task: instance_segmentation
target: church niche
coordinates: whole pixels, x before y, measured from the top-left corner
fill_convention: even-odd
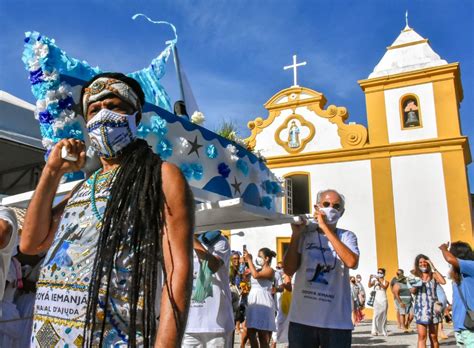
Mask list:
[[[417,96],[413,94],[409,94],[411,95],[406,95],[401,98],[401,102],[400,109],[401,113],[402,129],[406,129],[417,128],[421,127],[421,117],[419,100]]]

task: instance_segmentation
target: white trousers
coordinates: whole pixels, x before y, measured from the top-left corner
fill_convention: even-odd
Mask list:
[[[185,333],[183,339],[182,344],[182,348],[232,348],[232,332],[228,333]]]

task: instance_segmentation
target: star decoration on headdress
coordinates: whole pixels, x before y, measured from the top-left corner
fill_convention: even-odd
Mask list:
[[[188,156],[192,154],[194,151],[197,155],[199,159],[199,156],[200,158],[198,149],[204,146],[200,144],[198,144],[197,137],[197,135],[196,134],[194,141],[189,140],[187,139],[188,142],[191,146],[191,148],[188,153]]]
[[[238,191],[239,195],[241,195],[240,186],[242,183],[243,182],[238,182],[235,176],[234,177],[234,183],[230,185],[234,188],[234,195],[238,194],[237,193]]]

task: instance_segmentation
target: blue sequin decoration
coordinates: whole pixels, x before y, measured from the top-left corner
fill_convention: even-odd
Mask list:
[[[238,159],[236,165],[238,170],[239,169],[244,175],[244,176],[248,176],[249,170],[248,163],[241,159]]]
[[[211,144],[206,147],[206,154],[208,158],[213,159],[217,157],[218,155],[217,149],[215,145]]]

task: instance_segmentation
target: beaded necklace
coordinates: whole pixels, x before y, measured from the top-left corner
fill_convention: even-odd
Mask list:
[[[102,168],[99,168],[93,175],[92,179],[91,188],[90,198],[92,211],[99,222],[100,223],[102,223],[103,219],[103,215],[98,211],[96,204],[96,187],[97,179]],[[109,184],[114,175],[118,168],[118,166],[113,169],[105,173],[104,172],[105,177],[104,181],[106,181],[104,185],[105,186]]]

